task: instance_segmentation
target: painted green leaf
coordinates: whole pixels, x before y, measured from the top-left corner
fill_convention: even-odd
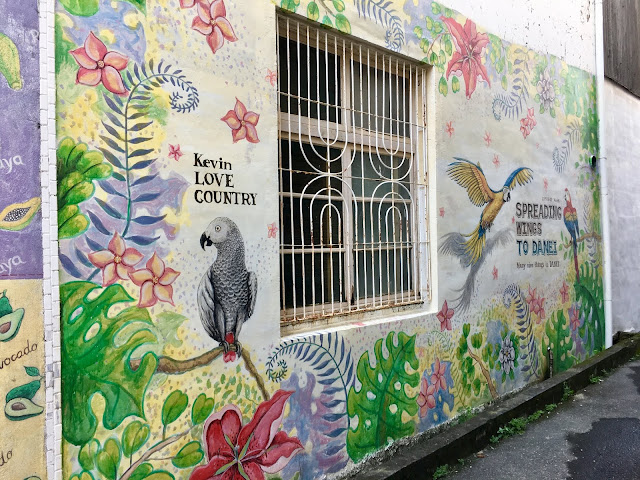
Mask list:
[[[426,17],[426,26],[427,30],[432,31],[433,29],[434,24],[433,20],[429,17]]]
[[[121,0],[127,2],[133,5],[140,11],[143,13],[146,13],[146,0]]]
[[[124,457],[130,457],[144,445],[150,436],[150,429],[149,425],[141,423],[143,422],[136,420],[127,425],[122,435],[122,449]]]
[[[134,301],[122,286],[115,284],[101,290],[95,298],[87,298],[89,294],[100,287],[90,282],[69,282],[61,286],[60,295],[62,318],[62,383],[63,435],[66,440],[75,445],[83,445],[93,438],[97,425],[97,419],[91,407],[92,396],[99,394],[104,398],[105,404],[102,422],[106,429],[115,429],[127,416],[134,415],[144,418],[143,400],[145,391],[157,366],[157,358],[151,353],[144,354],[137,369],[132,369],[130,363],[133,352],[142,345],[153,343],[157,340],[149,330],[152,324],[148,310],[136,307],[127,307],[114,316],[108,316],[110,307]],[[138,325],[138,329],[126,329],[129,335],[123,339],[120,333],[128,325]],[[90,330],[93,335],[87,339]]]
[[[375,359],[375,367],[371,366],[368,350],[361,356],[357,368],[357,377],[362,385],[358,392],[352,385],[348,394],[347,410],[350,417],[358,416],[358,425],[355,430],[349,429],[347,435],[347,450],[350,457],[357,462],[365,456],[387,445],[388,438],[397,439],[413,434],[415,430],[414,420],[403,421],[402,416],[406,413],[410,418],[417,413],[418,406],[414,397],[409,397],[406,391],[407,387],[417,388],[420,380],[419,374],[415,371],[419,365],[415,350],[415,335],[410,337],[401,331],[395,338],[395,332],[390,332],[386,338],[387,357],[383,351],[383,339],[379,339],[374,345]],[[413,373],[407,372],[414,369]]]
[[[166,426],[176,421],[185,410],[188,404],[188,396],[180,390],[175,390],[166,399],[162,408],[162,424]]]
[[[282,8],[291,12],[295,12],[300,3],[300,0],[282,0],[281,3],[281,8]]]
[[[447,54],[447,55],[451,56],[452,54],[453,48],[452,43],[448,35],[445,39],[444,42],[445,50]]]
[[[438,63],[438,57],[437,53],[433,52],[432,52],[429,59],[429,63],[430,63],[434,65]]]
[[[335,24],[337,29],[342,32],[347,34],[351,34],[351,25],[348,19],[342,14],[337,14],[335,17]]]
[[[40,373],[38,368],[34,367],[25,367],[25,372],[26,370],[27,375],[34,377],[40,377]]]
[[[420,41],[420,47],[423,52],[426,53],[429,49],[430,44],[428,39],[426,38],[422,38]],[[428,59],[426,59],[422,61],[428,61]]]
[[[72,475],[69,479],[70,480],[95,480],[95,477],[89,472],[85,471],[81,472],[82,473]]]
[[[456,93],[460,90],[460,84],[459,80],[457,76],[453,76],[452,81],[452,90],[455,94]]]
[[[441,8],[440,5],[436,2],[432,2],[431,5],[432,14],[437,15],[441,12]]]
[[[91,16],[97,13],[99,8],[99,0],[60,0],[60,4],[70,13],[77,16]]]
[[[202,392],[196,399],[193,405],[192,410],[192,421],[195,426],[205,421],[209,416],[213,410],[215,402],[213,398],[209,398]]]
[[[416,26],[413,31],[415,35],[419,38],[422,38],[422,29],[420,26]]]
[[[563,310],[558,310],[552,314],[545,326],[545,335],[543,337],[543,346],[542,351],[545,353],[550,346],[553,357],[553,370],[554,374],[564,371],[572,367],[575,362],[575,358],[572,354],[573,344],[573,340],[568,320],[565,316]]]
[[[440,79],[438,87],[439,91],[443,96],[447,96],[448,90],[448,85],[446,80],[444,76]]]
[[[333,25],[333,24],[329,16],[325,15],[322,20],[322,24],[328,26],[332,27]]]
[[[445,8],[444,11],[444,16],[447,17],[452,17],[453,15],[453,10],[452,10],[449,8]]]
[[[184,446],[176,455],[172,460],[173,465],[179,468],[188,468],[196,465],[205,457],[199,441],[191,441]]]
[[[106,441],[103,449],[98,454],[96,460],[96,465],[99,472],[109,480],[116,480],[118,469],[120,462],[121,456],[120,443],[115,439],[111,438]]]
[[[345,9],[345,4],[343,0],[332,0],[334,8],[339,12],[343,12]]]
[[[83,445],[78,455],[78,460],[81,467],[85,470],[89,471],[94,469],[96,456],[100,449],[100,443],[95,439],[93,439],[84,445]]]
[[[504,89],[502,90],[507,90],[508,85],[508,81],[506,75],[503,75],[501,79],[501,87]]]
[[[135,469],[129,480],[175,480],[174,476],[168,472],[163,470],[154,470],[152,465],[149,463],[143,463]]]
[[[310,2],[307,7],[307,17],[313,21],[317,21],[319,18],[320,12],[318,6],[315,2]]]
[[[483,338],[482,333],[477,333],[471,336],[471,343],[472,347],[476,349],[480,349],[482,345],[483,341]]]
[[[434,27],[433,29],[434,33],[438,34],[442,32],[444,28],[442,22],[438,21],[434,22]]]
[[[95,191],[94,180],[108,178],[112,172],[112,166],[104,160],[103,154],[97,151],[88,150],[86,144],[82,143],[76,144],[71,138],[64,138],[59,144],[56,154],[57,158],[57,179],[58,189],[57,193],[59,238],[69,238],[79,235],[89,226],[89,220],[80,210],[77,205],[91,198]]]

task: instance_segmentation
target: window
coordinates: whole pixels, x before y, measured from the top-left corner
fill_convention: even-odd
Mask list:
[[[289,16],[278,18],[279,100],[279,174],[280,194],[281,322],[286,325],[355,312],[424,302],[428,283],[426,208],[426,71],[424,67],[395,55],[375,49],[325,29],[320,29]]]

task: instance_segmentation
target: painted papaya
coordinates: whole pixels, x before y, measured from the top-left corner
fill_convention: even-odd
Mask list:
[[[0,33],[0,72],[6,79],[10,87],[14,90],[20,90],[23,85],[20,73],[20,61],[17,47],[13,41],[4,34]]]
[[[16,421],[20,421],[42,414],[44,410],[41,406],[35,404],[30,399],[19,397],[8,401],[5,407],[5,415],[9,420]]]
[[[40,208],[41,200],[39,197],[35,197],[23,203],[16,203],[6,206],[0,213],[0,229],[3,230],[19,231],[27,227],[33,219]]]

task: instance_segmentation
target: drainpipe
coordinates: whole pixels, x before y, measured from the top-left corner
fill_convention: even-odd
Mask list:
[[[605,336],[605,347],[609,348],[612,344],[612,300],[611,277],[610,236],[609,222],[608,187],[606,144],[604,121],[605,110],[604,103],[604,90],[605,86],[604,73],[603,20],[603,0],[595,0],[595,42],[596,78],[598,129],[598,142],[599,148],[597,166],[600,173],[600,180],[602,239],[603,246],[604,292]]]

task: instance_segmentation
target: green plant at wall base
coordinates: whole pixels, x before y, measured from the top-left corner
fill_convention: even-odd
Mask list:
[[[556,374],[564,371],[573,366],[576,360],[572,353],[574,343],[572,338],[568,320],[565,315],[563,310],[556,310],[551,316],[545,326],[545,333],[542,344],[544,353],[550,346],[553,359],[553,373]]]
[[[70,138],[65,138],[59,144],[57,151],[57,178],[58,188],[57,192],[58,214],[58,235],[60,239],[74,237],[85,231],[89,225],[89,218],[81,212],[78,205],[92,197],[95,191],[94,180],[104,179],[112,175],[112,166],[104,160],[102,153],[86,149],[87,145],[83,143],[77,144]]]
[[[144,419],[143,399],[147,386],[157,366],[157,357],[149,353],[144,355],[138,368],[134,371],[129,364],[133,352],[141,346],[155,342],[156,338],[149,330],[152,324],[148,310],[136,307],[127,307],[111,318],[107,312],[115,305],[134,301],[121,285],[115,284],[103,289],[97,297],[88,300],[87,295],[100,286],[89,282],[71,282],[62,285],[60,291],[62,319],[62,373],[63,437],[74,445],[84,445],[92,439],[97,427],[97,419],[91,407],[92,396],[99,393],[104,398],[105,406],[102,422],[105,428],[114,429],[128,416],[135,415]],[[114,339],[125,326],[138,323],[139,328],[126,339]]]
[[[388,357],[383,352],[383,339],[377,340],[374,347],[376,365],[372,368],[368,350],[361,356],[356,369],[357,377],[362,385],[358,392],[353,385],[348,392],[347,410],[350,417],[358,416],[358,425],[355,430],[349,429],[347,435],[347,452],[356,463],[368,454],[376,451],[387,445],[388,439],[397,439],[413,434],[415,430],[415,422],[411,420],[405,422],[401,419],[406,413],[410,418],[417,413],[418,407],[415,397],[409,397],[406,391],[407,387],[417,388],[421,377],[416,371],[420,365],[415,352],[415,336],[409,336],[402,332],[397,335],[397,345],[394,345],[395,332],[391,332],[387,335],[385,344],[388,352]],[[415,371],[408,374],[408,367]]]

